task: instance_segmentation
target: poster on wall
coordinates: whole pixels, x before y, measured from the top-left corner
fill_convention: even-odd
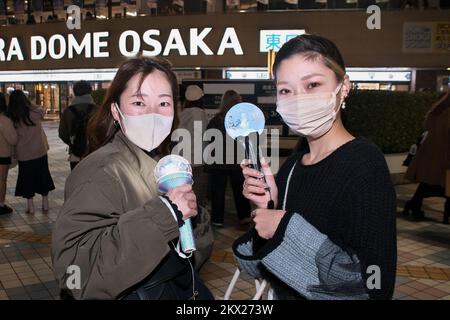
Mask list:
[[[404,23],[403,36],[403,52],[408,53],[450,53],[450,21],[446,21],[444,22],[409,23]]]
[[[435,32],[433,38],[433,52],[438,53],[450,53],[450,22],[439,22],[435,23]]]
[[[403,53],[432,53],[432,43],[433,23],[414,23],[404,23],[403,30]]]

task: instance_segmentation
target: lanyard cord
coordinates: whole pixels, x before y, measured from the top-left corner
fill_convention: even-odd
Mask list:
[[[284,196],[283,204],[282,209],[285,210],[286,210],[286,204],[288,192],[291,178],[294,170],[296,166],[297,162],[295,162],[289,173],[287,181],[286,188]]]

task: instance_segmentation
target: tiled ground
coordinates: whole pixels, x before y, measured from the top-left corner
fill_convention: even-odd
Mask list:
[[[12,215],[0,216],[0,300],[17,299],[58,299],[58,288],[52,273],[50,257],[50,234],[59,209],[63,201],[64,182],[69,172],[65,147],[57,137],[57,122],[46,122],[45,127],[51,147],[49,154],[50,169],[57,189],[50,194],[50,213],[43,213],[39,210],[33,215],[25,214],[26,204],[24,200],[13,196],[17,173],[17,168],[10,171],[8,186],[7,202],[16,210]],[[422,222],[414,222],[399,216],[397,220],[398,230],[398,274],[394,299],[437,299],[450,300],[450,226],[441,225],[443,206],[443,200],[435,198],[427,199],[424,206],[428,219]],[[201,275],[217,298],[222,298],[236,268],[231,251],[231,245],[234,239],[244,231],[238,226],[231,200],[227,194],[226,211],[226,228],[215,229],[216,241],[212,257],[202,270]],[[231,299],[249,299],[255,292],[253,280],[246,275],[242,275],[233,292]],[[398,208],[400,212],[405,201],[410,198],[416,185],[402,185],[396,187],[398,196]],[[40,207],[40,199],[36,198],[35,203],[36,208]]]

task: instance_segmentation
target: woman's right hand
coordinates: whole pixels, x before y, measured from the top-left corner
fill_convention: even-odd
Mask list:
[[[183,221],[189,218],[197,215],[197,204],[196,197],[194,193],[191,185],[186,184],[172,189],[167,192],[166,195],[173,203],[177,205],[178,209],[182,212],[183,217]]]
[[[264,158],[261,158],[261,165],[262,173],[254,169],[249,167],[249,160],[245,159],[241,164],[241,168],[243,169],[243,174],[245,179],[243,187],[243,195],[252,202],[259,208],[266,209],[269,201],[273,199],[275,208],[277,207],[278,189],[275,180],[268,163]],[[266,183],[264,181],[263,177],[265,177]]]

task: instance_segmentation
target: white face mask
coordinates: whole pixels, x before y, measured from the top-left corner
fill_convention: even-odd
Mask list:
[[[116,103],[115,106],[122,119],[122,123],[121,127],[122,131],[129,140],[139,147],[149,152],[153,150],[159,146],[170,133],[174,116],[165,116],[158,114],[152,113],[134,116],[123,114]]]
[[[317,138],[328,132],[331,128],[341,107],[336,108],[336,96],[342,87],[342,82],[334,92],[328,92],[312,94],[301,94],[290,97],[277,102],[277,108],[276,110],[281,116],[285,122],[292,130],[305,137]]]

